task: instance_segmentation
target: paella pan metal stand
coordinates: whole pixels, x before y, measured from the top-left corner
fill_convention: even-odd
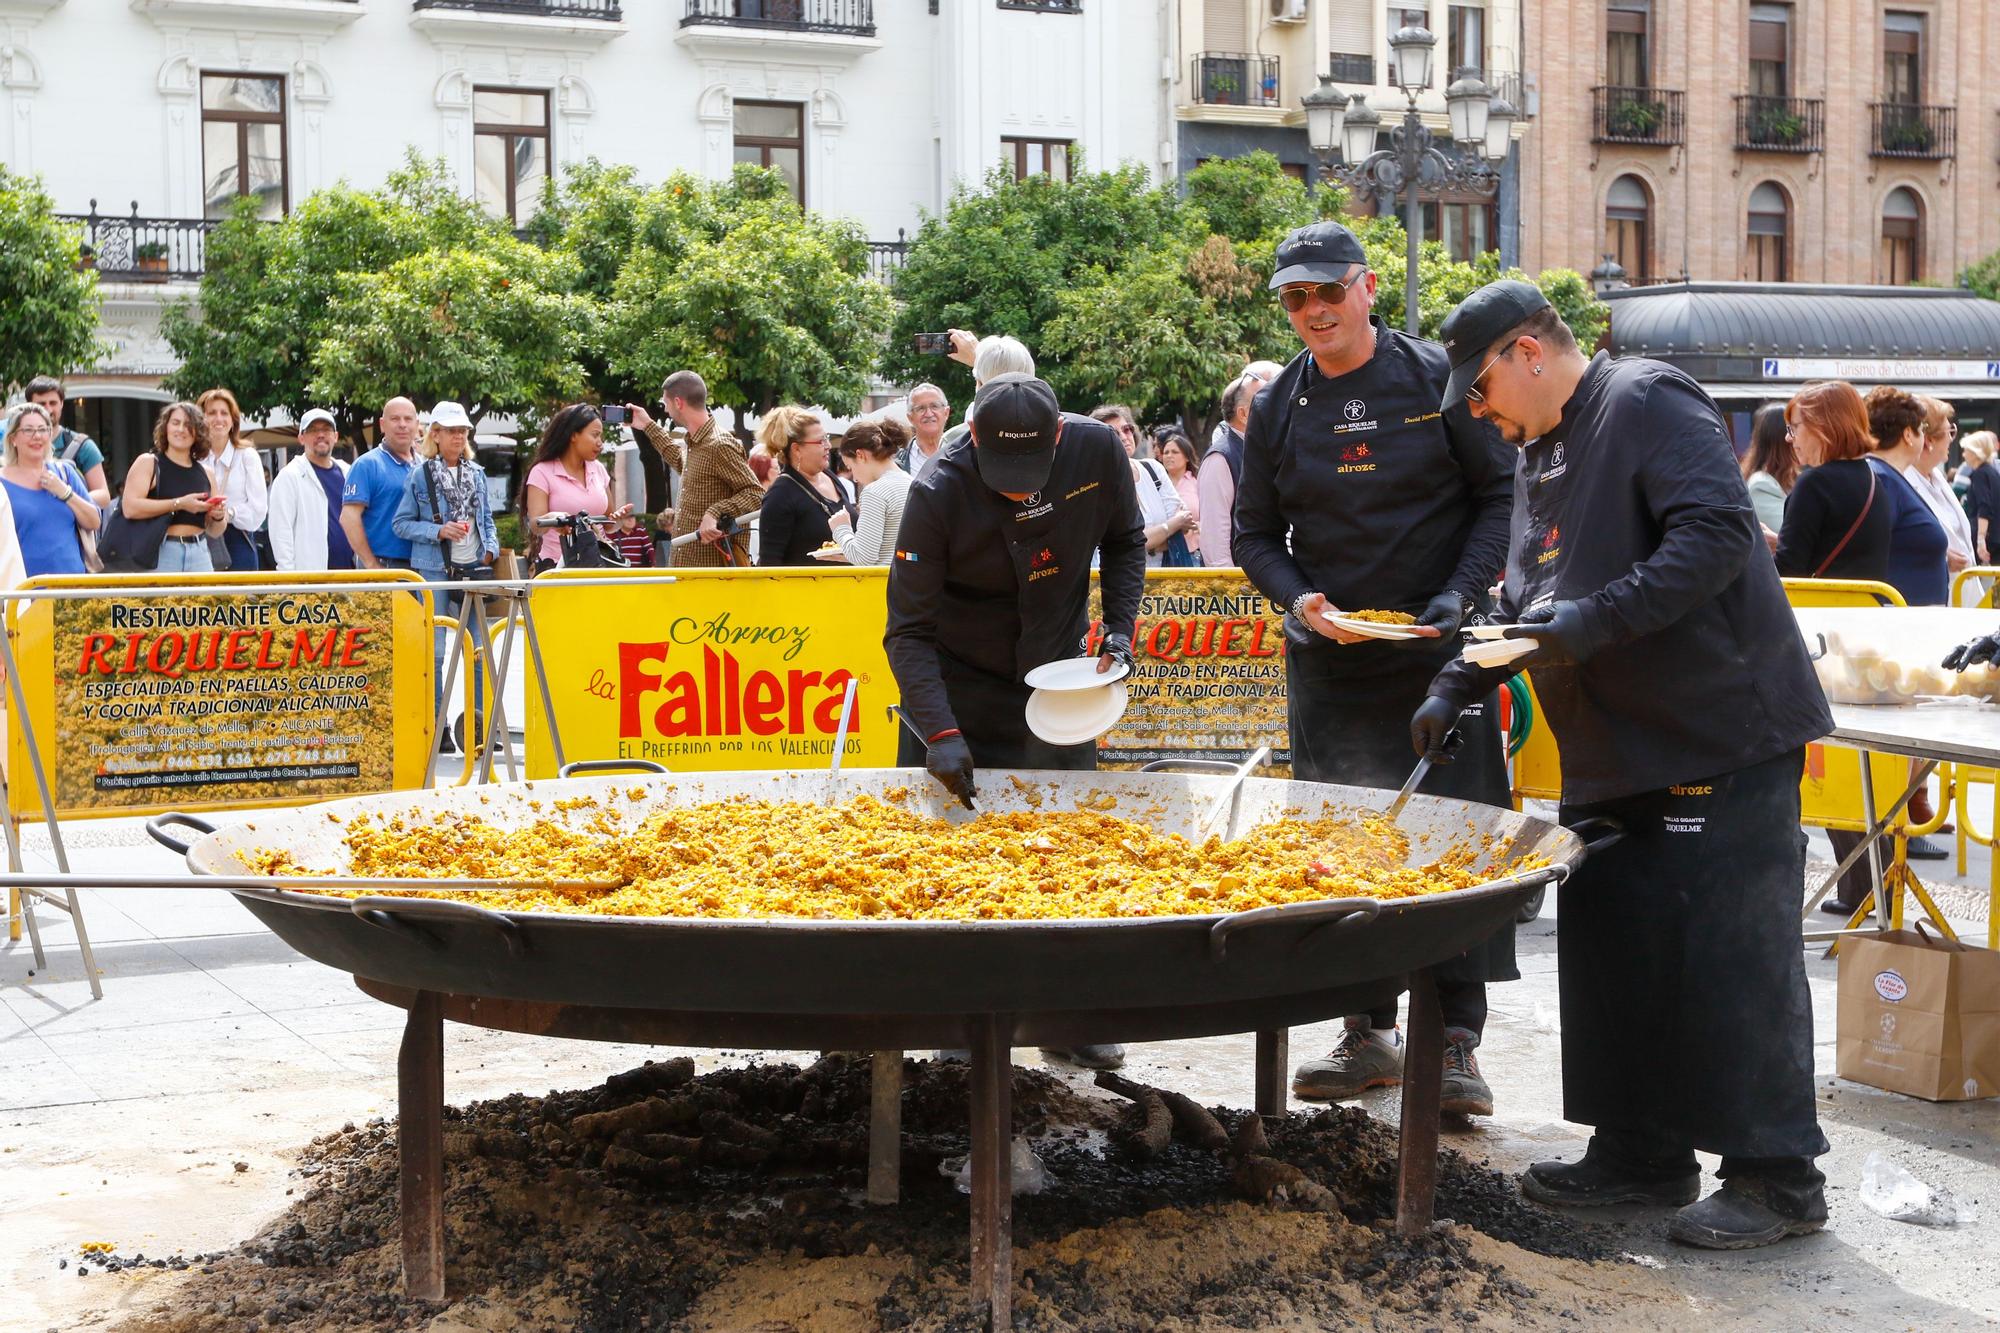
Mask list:
[[[1268,1114],[1284,1109],[1286,1029],[1372,1008],[1412,983],[1396,1223],[1407,1234],[1431,1223],[1443,1035],[1428,969],[1486,937],[1540,887],[1561,881],[1585,851],[1577,835],[1519,813],[1420,796],[1404,822],[1456,841],[1471,827],[1545,863],[1522,869],[1495,863],[1490,881],[1468,889],[1388,902],[1352,897],[1201,916],[1045,921],[864,922],[611,917],[493,909],[456,899],[395,897],[334,870],[340,818],[404,811],[406,797],[362,797],[266,816],[219,832],[188,816],[160,816],[148,830],[242,904],[301,954],[352,975],[362,992],[408,1011],[398,1063],[403,1243],[407,1292],[420,1299],[444,1298],[443,1023],[562,1038],[685,1047],[875,1052],[870,1197],[893,1200],[902,1050],[969,1049],[971,1295],[992,1328],[1012,1326],[1011,1049],[1257,1033],[1257,1105]],[[767,799],[825,799],[825,774],[769,772],[562,780],[436,794],[442,807],[462,802],[504,825],[564,796],[618,790],[635,811],[751,793]],[[1152,822],[1178,824],[1209,805],[1221,785],[1212,779],[1152,774],[989,771],[995,808],[1108,799]],[[1309,800],[1351,809],[1383,801],[1385,792],[1252,778],[1239,796],[1239,819],[1255,821]],[[328,870],[304,892],[246,882],[237,853],[275,844]],[[842,787],[875,795],[908,790],[910,770],[843,772]],[[193,846],[164,830],[174,822],[207,834]],[[461,882],[434,878],[425,887],[448,890]]]

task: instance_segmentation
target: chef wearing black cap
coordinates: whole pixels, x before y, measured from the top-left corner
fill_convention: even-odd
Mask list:
[[[1494,670],[1454,662],[1437,677],[1411,723],[1416,750],[1438,752],[1461,708],[1509,672],[1528,669],[1562,756],[1565,825],[1604,815],[1623,823],[1623,841],[1591,855],[1562,889],[1558,931],[1565,1117],[1596,1130],[1581,1161],[1536,1163],[1522,1180],[1529,1196],[1553,1204],[1682,1204],[1669,1229],[1678,1241],[1713,1248],[1745,1248],[1820,1229],[1828,1214],[1815,1157],[1828,1150],[1815,1111],[1811,1007],[1802,963],[1798,915],[1805,862],[1799,790],[1805,747],[1833,726],[1714,403],[1692,379],[1660,361],[1585,357],[1538,289],[1505,281],[1474,292],[1443,325],[1453,367],[1444,406],[1469,406],[1520,450],[1502,613],[1539,644],[1528,657]],[[1721,1155],[1722,1188],[1701,1202],[1697,1150]]]
[[[1376,278],[1355,235],[1335,222],[1295,229],[1277,248],[1274,287],[1304,348],[1256,398],[1247,431],[1232,527],[1233,554],[1260,591],[1288,610],[1287,693],[1293,772],[1306,780],[1399,788],[1412,768],[1402,721],[1421,702],[1426,681],[1456,652],[1459,626],[1482,608],[1505,560],[1513,459],[1498,437],[1460,406],[1438,408],[1450,366],[1442,346],[1389,329],[1372,314]],[[1517,978],[1511,924],[1482,946],[1437,970],[1446,1034],[1445,1109],[1458,1114],[1491,1115],[1492,1097],[1473,1056],[1486,1018],[1485,982]],[[1393,1002],[1373,1015],[1351,1015],[1340,1047],[1295,1071],[1293,1093],[1305,1099],[1338,1100],[1400,1081],[1403,1055]],[[1500,805],[1511,803],[1496,710],[1490,706],[1462,722],[1463,749],[1454,768],[1433,770],[1423,791]],[[1359,638],[1330,623],[1328,612],[1371,609],[1414,613],[1426,637],[1398,642]]]
[[[899,763],[921,764],[971,809],[975,766],[1094,769],[1095,743],[1054,746],[1032,735],[1025,721],[1028,670],[1084,651],[1092,555],[1099,556],[1104,636],[1099,671],[1133,663],[1131,639],[1143,589],[1146,542],[1125,453],[1108,426],[1061,410],[1048,384],[1030,376],[1010,373],[986,381],[974,399],[968,440],[947,448],[910,490],[889,578],[885,648],[901,692],[903,711],[915,734],[904,734]]]

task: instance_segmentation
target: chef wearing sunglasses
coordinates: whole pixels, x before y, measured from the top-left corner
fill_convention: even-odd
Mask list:
[[[1233,554],[1262,593],[1288,609],[1287,696],[1294,773],[1305,780],[1399,788],[1413,765],[1404,719],[1424,700],[1425,681],[1458,653],[1460,625],[1485,606],[1487,591],[1505,566],[1514,458],[1496,433],[1460,406],[1439,410],[1451,362],[1442,346],[1389,329],[1372,312],[1377,280],[1355,235],[1335,222],[1295,229],[1278,247],[1271,286],[1304,348],[1256,399],[1247,428],[1232,530]],[[1485,982],[1516,978],[1512,925],[1437,971],[1446,1036],[1444,1107],[1455,1114],[1491,1115],[1493,1099],[1473,1057],[1486,1017]],[[1371,1014],[1353,1014],[1338,1048],[1296,1070],[1292,1092],[1303,1099],[1337,1101],[1401,1081],[1403,1055],[1394,1000]],[[1505,806],[1510,796],[1495,705],[1467,710],[1456,764],[1433,769],[1422,791]],[[1396,642],[1351,636],[1328,621],[1328,613],[1368,609],[1410,612],[1426,637]]]

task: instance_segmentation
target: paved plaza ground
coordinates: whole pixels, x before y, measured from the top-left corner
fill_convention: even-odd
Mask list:
[[[155,1278],[74,1274],[80,1244],[98,1240],[150,1256],[219,1249],[247,1238],[287,1203],[295,1151],[316,1135],[393,1111],[401,1012],[361,996],[347,977],[298,957],[225,894],[205,890],[125,890],[86,892],[86,918],[104,974],[104,1000],[91,1002],[67,923],[44,913],[50,965],[36,976],[26,940],[0,946],[0,1330],[99,1328],[145,1303]],[[1690,1326],[1753,1329],[1972,1329],[2000,1324],[2000,1109],[1994,1102],[1934,1106],[1833,1078],[1835,965],[1808,952],[1817,1024],[1820,1112],[1834,1150],[1824,1161],[1833,1220],[1825,1234],[1746,1254],[1690,1253],[1666,1240],[1664,1213],[1622,1209],[1613,1214],[1628,1250],[1685,1297]],[[1522,981],[1496,988],[1482,1060],[1499,1107],[1492,1121],[1446,1129],[1449,1146],[1508,1170],[1580,1149],[1583,1131],[1561,1119],[1555,940],[1556,902],[1521,937]],[[658,1049],[574,1043],[447,1027],[446,1096],[454,1104],[513,1092],[582,1087],[662,1053]],[[1249,1105],[1253,1047],[1244,1036],[1133,1047],[1131,1073],[1213,1104]],[[1950,1231],[1884,1221],[1860,1203],[1862,1161],[1877,1149],[1978,1208],[1977,1219]],[[177,874],[181,864],[128,819],[67,828],[74,868],[91,873]],[[1956,924],[1983,941],[1986,917],[1982,887],[1989,862],[1977,853],[1965,881],[1937,876]],[[1333,1024],[1293,1031],[1293,1059],[1320,1052],[1334,1041]],[[813,1053],[700,1052],[702,1067],[755,1059],[811,1060]],[[46,834],[30,831],[30,866],[51,869]],[[1394,1118],[1395,1093],[1370,1096],[1370,1111]]]

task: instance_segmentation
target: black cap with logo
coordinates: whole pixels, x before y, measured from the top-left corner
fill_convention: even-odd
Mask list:
[[[1007,494],[1029,494],[1042,490],[1051,472],[1062,415],[1053,389],[1039,377],[1013,372],[988,379],[978,390],[972,408],[974,455],[981,479],[990,489]]]
[[[1479,289],[1462,301],[1445,319],[1439,336],[1450,357],[1451,369],[1442,405],[1445,410],[1462,404],[1484,366],[1490,346],[1535,313],[1551,305],[1539,288],[1529,282],[1516,279],[1493,282]]]
[[[1267,288],[1274,290],[1291,283],[1343,281],[1354,264],[1366,265],[1368,261],[1362,245],[1351,231],[1339,223],[1323,221],[1295,229],[1278,245],[1275,254],[1275,270]]]

